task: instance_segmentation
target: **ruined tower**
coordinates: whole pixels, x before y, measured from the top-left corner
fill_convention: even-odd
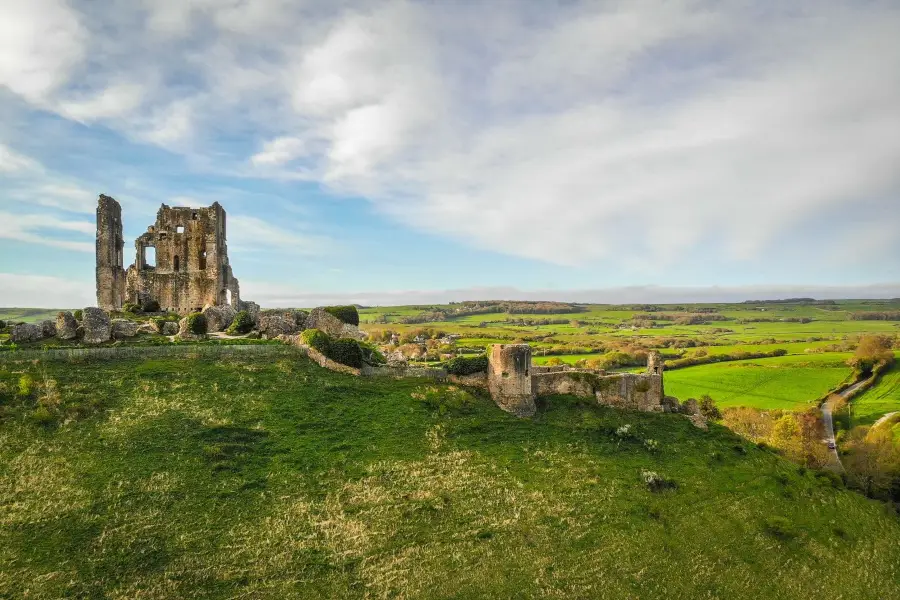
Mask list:
[[[527,344],[501,344],[492,346],[489,356],[488,377],[488,386],[492,397],[502,409],[519,416],[530,416],[534,414],[536,409],[532,387],[531,366],[531,347]]]
[[[106,311],[121,310],[125,291],[126,275],[123,265],[123,256],[124,242],[122,232],[122,222],[121,207],[117,201],[108,196],[101,194],[98,202],[96,226],[96,277],[97,299],[98,306]]]
[[[217,202],[209,207],[203,208],[170,207],[163,204],[157,214],[156,223],[135,241],[136,254],[135,263],[127,270],[126,301],[142,305],[152,302],[159,303],[161,310],[182,313],[201,310],[207,305],[231,305],[237,307],[240,301],[239,283],[234,277],[228,260],[226,240],[226,212]],[[152,260],[149,252],[153,248]]]

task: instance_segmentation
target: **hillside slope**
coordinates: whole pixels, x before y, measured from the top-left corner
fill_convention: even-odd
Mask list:
[[[237,598],[401,597],[406,598],[900,598],[900,520],[883,507],[743,442],[721,427],[701,432],[680,416],[631,413],[591,406],[568,397],[553,397],[532,420],[518,420],[498,410],[488,399],[412,381],[359,380],[322,370],[286,350],[284,357],[143,361],[0,366],[0,597]],[[641,477],[646,469],[677,483],[676,488],[653,494]],[[16,398],[21,372],[28,370],[36,380],[31,399]],[[628,435],[615,433],[628,423]]]

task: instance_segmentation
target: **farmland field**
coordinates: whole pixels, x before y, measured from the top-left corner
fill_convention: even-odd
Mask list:
[[[886,413],[900,411],[900,367],[896,365],[883,376],[876,386],[864,392],[855,398],[852,404],[853,408],[852,415],[854,425],[867,425],[876,421]]]
[[[789,356],[729,362],[698,366],[667,372],[665,378],[666,393],[682,399],[699,397],[708,393],[720,407],[736,406],[748,406],[772,409],[802,409],[810,405],[844,380],[851,374],[851,369],[845,363],[850,354],[830,353],[806,356]]]

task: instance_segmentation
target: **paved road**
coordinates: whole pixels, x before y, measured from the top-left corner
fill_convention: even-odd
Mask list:
[[[832,414],[831,398],[830,398],[822,404],[823,418],[826,434],[825,443],[835,442]],[[866,382],[866,380],[855,383],[837,394],[840,398],[845,398],[851,395],[861,386]],[[835,448],[830,451],[832,455],[832,465],[839,470],[843,471],[844,469],[839,456],[837,448],[835,443]]]

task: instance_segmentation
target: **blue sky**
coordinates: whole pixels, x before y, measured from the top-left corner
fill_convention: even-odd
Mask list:
[[[270,306],[339,301],[398,303],[486,297],[530,297],[608,301],[735,299],[777,295],[900,296],[900,6],[895,2],[702,2],[386,2],[254,0],[168,0],[126,1],[0,0],[0,305],[77,306],[93,302],[93,213],[99,193],[111,195],[123,203],[127,257],[135,237],[153,222],[158,205],[208,205],[217,200],[229,211],[229,255],[244,296]]]

